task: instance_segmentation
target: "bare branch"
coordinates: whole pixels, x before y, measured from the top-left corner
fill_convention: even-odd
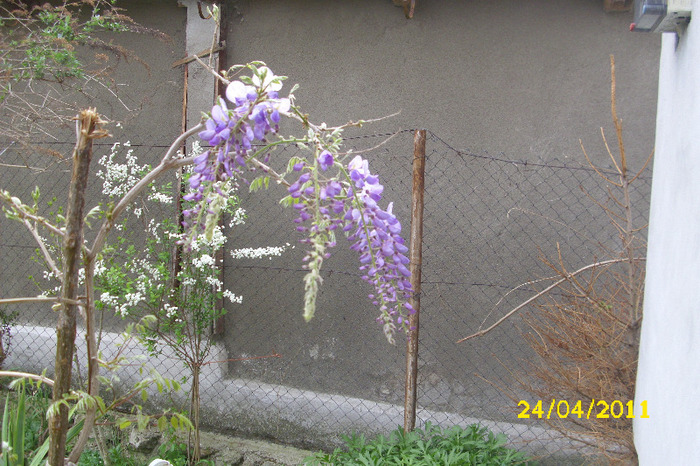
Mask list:
[[[54,275],[58,278],[59,281],[62,280],[63,275],[61,271],[57,266],[46,246],[33,225],[26,219],[24,219],[23,223],[30,232],[38,244],[43,256],[46,263],[49,267]]]
[[[0,299],[0,304],[15,304],[35,302],[60,303],[80,306],[83,304],[81,301],[69,299],[65,299],[60,297],[44,297],[38,296],[36,297],[30,297],[10,298]]]
[[[631,183],[639,177],[645,170],[648,164],[651,160],[653,157],[654,153],[653,149],[652,151],[646,160],[642,167],[629,181],[629,183]]]
[[[55,385],[53,380],[43,376],[35,374],[22,372],[12,371],[0,371],[0,377],[26,378],[38,381],[46,384],[50,386]]]
[[[567,276],[558,280],[549,286],[514,308],[485,330],[481,330],[457,341],[458,344],[473,338],[482,336],[490,332],[516,313],[528,305],[570,279],[585,271],[589,270],[596,267],[600,267],[623,262],[628,262],[628,258],[619,258],[593,263],[585,266],[573,272],[567,274]],[[639,258],[634,258],[634,260],[645,261],[646,257],[641,257]]]
[[[585,157],[587,161],[593,170],[603,179],[607,182],[614,185],[619,187],[620,185],[606,177],[590,159],[581,140],[579,140],[579,142]],[[607,142],[606,145],[607,147]]]
[[[3,200],[13,208],[13,212],[20,218],[24,220],[30,220],[43,226],[52,233],[63,238],[65,236],[65,232],[54,225],[48,220],[42,217],[30,213],[22,208],[12,201],[12,197],[6,192],[0,191],[0,200]]]

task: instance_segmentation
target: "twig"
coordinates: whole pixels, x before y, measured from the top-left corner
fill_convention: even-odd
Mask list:
[[[26,378],[38,381],[46,384],[50,386],[54,386],[54,381],[46,377],[40,375],[22,372],[12,371],[0,371],[0,377],[9,377],[22,378]]]
[[[352,153],[356,155],[365,153],[373,151],[384,145],[402,132],[400,130],[395,132],[378,144],[372,147],[365,149],[357,151],[353,151],[343,152],[339,153],[339,155],[347,155]],[[382,118],[389,118],[395,116],[399,114],[399,111],[393,114]],[[372,121],[367,121],[370,122]]]
[[[84,303],[78,300],[65,299],[60,297],[22,297],[18,298],[10,298],[0,299],[0,304],[14,304],[34,302],[59,303],[80,306]]]
[[[517,312],[529,304],[573,277],[583,272],[592,268],[605,266],[618,263],[631,261],[627,258],[619,258],[593,263],[585,266],[573,272],[568,273],[566,277],[562,278],[514,308],[506,314],[495,323],[486,329],[475,333],[457,341],[457,344],[476,337],[482,336],[488,333],[498,326]],[[647,259],[645,258],[632,258],[632,260],[637,260],[642,261]]]
[[[30,232],[38,244],[41,251],[44,257],[45,261],[53,273],[59,281],[62,280],[63,275],[61,270],[59,269],[51,256],[42,239],[39,235],[35,228],[27,219],[23,219],[23,223]]]
[[[227,85],[231,82],[225,78],[219,74],[219,73],[202,61],[199,57],[195,55],[194,57],[193,55],[194,61],[196,61],[205,68],[205,70],[209,71],[216,79],[222,81]]]
[[[29,213],[12,202],[9,196],[5,196],[3,192],[0,191],[0,200],[3,200],[11,206],[20,218],[25,219],[31,220],[42,225],[46,228],[51,232],[61,237],[65,237],[65,232],[49,222],[48,220],[42,217]]]

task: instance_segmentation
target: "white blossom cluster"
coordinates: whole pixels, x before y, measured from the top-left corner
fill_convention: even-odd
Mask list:
[[[113,308],[116,313],[123,317],[128,316],[130,309],[135,307],[145,299],[144,295],[140,292],[132,293],[126,293],[123,298],[112,295],[108,292],[103,292],[100,296],[100,301],[106,305]]]
[[[213,230],[213,233],[211,239],[207,239],[205,235],[198,236],[191,244],[191,249],[194,251],[198,251],[202,249],[212,248],[214,251],[220,249],[225,243],[227,239],[220,225],[216,225]]]
[[[168,303],[163,304],[163,309],[167,318],[174,318],[177,314],[178,310],[179,310],[177,306],[173,306]]]
[[[134,150],[130,148],[130,141],[122,144],[118,142],[112,145],[110,153],[101,157],[98,162],[103,168],[97,172],[97,176],[103,180],[103,184],[102,193],[110,197],[120,197],[127,193],[141,178],[140,174],[148,169],[148,165],[139,165],[136,156],[133,154]],[[118,157],[120,145],[129,148],[126,154],[124,163],[120,163],[114,160]]]
[[[238,296],[229,290],[224,290],[223,292],[223,296],[230,300],[230,302],[234,303],[241,304],[243,300],[242,296]]]
[[[229,227],[232,228],[238,225],[241,225],[245,223],[246,213],[245,209],[244,209],[240,207],[236,209],[236,210],[231,216],[231,218],[229,222]]]
[[[279,256],[291,245],[287,242],[286,245],[277,247],[273,246],[254,248],[241,248],[230,251],[231,255],[234,259],[241,259],[245,258],[252,259],[258,259],[267,257],[271,260],[273,256]]]
[[[159,282],[163,277],[161,270],[154,266],[148,258],[134,260],[133,269],[139,271],[136,281],[136,285],[137,290],[143,293],[146,293],[146,285],[151,282]]]
[[[203,270],[212,269],[214,268],[215,260],[211,255],[205,253],[200,255],[199,257],[194,257],[192,260],[192,264],[198,269]]]
[[[157,191],[155,187],[152,187],[152,190],[148,197],[149,201],[157,202],[163,204],[171,204],[173,201],[173,197],[165,193]]]

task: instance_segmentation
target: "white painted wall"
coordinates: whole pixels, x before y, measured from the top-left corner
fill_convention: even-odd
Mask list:
[[[684,465],[699,464],[700,440],[700,295],[700,0],[692,0],[695,18],[679,38],[673,33],[664,34],[661,54],[656,139],[656,157],[654,163],[649,238],[644,322],[642,328],[634,423],[636,445],[641,465]],[[639,404],[647,399],[649,419],[640,419]]]

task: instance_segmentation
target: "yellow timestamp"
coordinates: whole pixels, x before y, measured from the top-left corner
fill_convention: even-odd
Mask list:
[[[611,402],[603,400],[577,401],[572,405],[566,400],[560,400],[552,399],[551,402],[545,402],[538,400],[533,407],[526,401],[522,400],[518,402],[518,407],[523,407],[522,411],[518,414],[518,418],[531,418],[546,419],[575,417],[579,419],[605,419],[612,418],[616,419],[625,418],[635,418],[635,408],[633,399],[624,403],[618,399]],[[639,418],[649,418],[648,411],[648,403],[646,399],[638,404],[642,412],[637,411]]]

